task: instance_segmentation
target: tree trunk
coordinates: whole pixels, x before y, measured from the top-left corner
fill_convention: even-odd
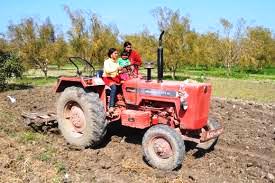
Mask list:
[[[47,81],[48,76],[47,73],[47,68],[45,69],[43,69],[44,76]]]
[[[177,64],[176,66],[172,66],[171,69],[171,76],[174,81],[176,76]]]
[[[46,61],[45,63],[44,61],[42,71],[43,71],[46,81],[48,77],[48,69],[47,65],[48,65]]]
[[[176,71],[176,67],[172,67],[171,72],[171,76],[174,81],[175,79],[176,75],[175,77]]]
[[[175,80],[175,79],[176,75],[175,77],[176,71],[177,70],[173,70],[172,75],[172,79]]]
[[[229,77],[231,74],[231,67],[229,61],[227,64],[227,76]]]

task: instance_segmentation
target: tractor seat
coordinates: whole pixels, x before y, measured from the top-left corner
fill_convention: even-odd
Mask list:
[[[103,72],[103,70],[97,70],[96,75],[96,77],[98,77],[102,78]]]

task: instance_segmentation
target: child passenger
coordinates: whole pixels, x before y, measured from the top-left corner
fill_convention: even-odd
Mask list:
[[[124,67],[130,65],[130,62],[128,58],[129,57],[129,53],[125,51],[124,50],[121,54],[121,58],[118,59],[118,63],[120,67]],[[122,80],[126,80],[130,78],[129,77],[128,73],[123,72],[125,73],[120,73],[120,77]]]

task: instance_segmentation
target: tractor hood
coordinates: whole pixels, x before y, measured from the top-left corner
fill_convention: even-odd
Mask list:
[[[203,89],[203,93],[208,93],[210,94],[211,85],[208,83],[199,83],[195,81],[186,80],[184,81],[169,81],[157,82],[157,80],[147,81],[142,79],[136,78],[137,79],[133,79],[126,81],[123,85],[123,90],[125,94],[129,93],[133,93],[139,95],[150,97],[178,98],[183,92],[185,95],[191,92],[190,89]],[[139,105],[140,100],[131,100],[127,101],[133,104]]]
[[[199,83],[195,81],[186,80],[184,81],[166,81],[158,82],[157,80],[147,81],[143,79],[135,78],[136,79],[127,80],[122,86],[123,91],[126,103],[137,106],[141,104],[143,100],[152,101],[157,101],[171,103],[175,105],[178,116],[184,121],[188,120],[190,122],[188,124],[184,124],[184,127],[192,128],[196,128],[199,126],[191,126],[197,124],[200,126],[204,125],[207,121],[210,104],[211,89],[211,85],[208,83]]]

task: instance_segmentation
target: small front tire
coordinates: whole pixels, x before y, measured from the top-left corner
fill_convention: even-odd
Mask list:
[[[182,139],[180,134],[173,129],[166,125],[157,125],[148,129],[144,135],[142,142],[142,144],[143,154],[146,161],[153,167],[163,170],[173,170],[180,167],[184,158],[185,152],[185,145],[183,139]]]

